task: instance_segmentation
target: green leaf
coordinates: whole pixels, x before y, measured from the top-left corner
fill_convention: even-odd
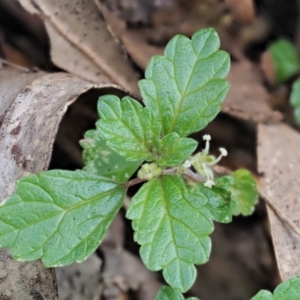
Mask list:
[[[282,283],[275,289],[273,297],[270,292],[263,290],[261,291],[254,297],[250,300],[295,300],[299,299],[300,291],[300,276],[296,276]]]
[[[251,298],[251,300],[273,300],[273,297],[271,292],[265,290],[261,290],[255,297]]]
[[[84,136],[84,140],[79,141],[81,145],[84,149],[83,154],[83,160],[85,165],[83,169],[86,172],[110,178],[118,182],[122,183],[127,182],[132,175],[138,168],[142,162],[142,160],[138,161],[128,161],[125,157],[121,156],[113,150],[107,146],[107,143],[105,139],[101,134],[99,130],[88,130]]]
[[[221,109],[221,105],[229,88],[229,84],[224,78],[228,73],[230,65],[230,60],[229,56],[226,52],[218,50],[220,46],[219,38],[215,30],[211,28],[200,30],[194,34],[191,40],[182,35],[176,35],[168,44],[165,49],[164,56],[154,56],[149,63],[146,70],[144,80],[139,81],[139,85],[143,100],[157,118],[163,125],[163,135],[174,132],[176,132],[181,136],[186,136],[194,132],[198,132],[214,119]]]
[[[275,289],[274,294],[274,300],[293,299],[298,299],[300,294],[300,276],[297,276],[290,279],[289,279],[282,283]]]
[[[16,193],[8,198],[0,208],[0,246],[6,248],[11,248],[13,259],[29,261],[41,258],[46,267],[50,267],[67,265],[75,261],[80,262],[84,260],[94,252],[102,240],[111,222],[122,204],[125,192],[125,188],[110,180],[81,171],[68,171],[55,170],[25,177],[16,183]]]
[[[230,223],[232,220],[233,211],[235,203],[231,198],[231,194],[228,190],[228,187],[232,185],[234,181],[233,177],[229,176],[225,176],[215,179],[216,185],[211,188],[206,187],[202,184],[200,184],[190,190],[193,193],[203,200],[200,201],[207,202],[206,206],[209,210],[214,220],[221,223]]]
[[[185,299],[181,293],[176,289],[166,286],[162,286],[159,291],[157,295],[154,300],[183,300]],[[199,300],[199,299],[195,297],[191,297],[186,300]]]
[[[239,215],[241,214],[245,216],[251,215],[253,213],[255,206],[258,202],[258,194],[256,186],[256,182],[249,171],[245,169],[239,169],[232,174],[236,182],[228,188],[231,193],[232,200],[235,201],[235,206],[233,214],[235,215]]]
[[[149,161],[153,160],[152,150],[154,139],[157,139],[160,135],[161,127],[161,123],[156,121],[148,108],[144,108],[139,102],[129,97],[125,97],[120,101],[118,97],[111,95],[100,97],[98,104],[98,111],[101,118],[96,123],[97,128],[105,138],[107,141],[107,145],[114,150],[120,155],[131,161],[141,161],[145,160]]]
[[[148,269],[155,271],[163,269],[163,275],[167,283],[183,292],[187,291],[195,281],[196,275],[196,269],[194,264],[202,264],[208,261],[211,248],[211,242],[208,235],[213,231],[213,222],[209,211],[205,206],[201,199],[195,198],[191,200],[186,198],[187,191],[183,179],[176,176],[167,175],[153,179],[144,184],[133,198],[131,203],[127,212],[127,218],[131,219],[133,228],[135,232],[134,236],[136,241],[141,245],[140,252],[141,257]]]
[[[157,153],[156,163],[161,166],[175,166],[181,163],[190,155],[194,152],[197,147],[198,142],[190,138],[185,137],[181,138],[177,133],[173,132],[165,136],[160,140],[156,141],[156,146],[158,154]]]
[[[166,286],[162,286],[159,291],[157,295],[154,300],[184,300],[184,298],[182,294],[178,290],[171,287]]]
[[[285,39],[280,39],[269,46],[269,50],[275,69],[275,77],[277,82],[280,83],[285,81],[300,71],[300,62],[298,58],[297,51],[296,47],[289,41]]]
[[[295,119],[299,125],[300,123],[300,78],[299,78],[293,83],[292,88],[292,90],[290,98],[290,102],[291,104],[294,108],[294,113]]]

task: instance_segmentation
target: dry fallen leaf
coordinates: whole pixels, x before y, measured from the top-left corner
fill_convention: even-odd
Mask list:
[[[258,168],[262,175],[260,189],[261,193],[279,212],[287,217],[293,225],[300,229],[300,200],[299,202],[300,188],[299,170],[300,162],[300,134],[283,123],[265,125],[261,124],[258,127]],[[280,274],[283,280],[300,274],[300,237],[293,231],[268,207],[268,211],[274,247]]]
[[[123,299],[123,293],[132,290],[136,292],[138,299],[153,300],[159,289],[161,284],[158,280],[155,273],[148,270],[142,263],[141,259],[132,254],[123,247],[124,238],[125,234],[124,229],[124,222],[120,212],[112,223],[106,236],[100,247],[104,257],[104,263],[103,278],[104,286],[103,295],[104,299]]]
[[[1,113],[4,117],[0,129],[0,202],[14,192],[15,181],[20,178],[31,173],[36,173],[47,169],[50,160],[54,140],[61,120],[69,105],[73,103],[79,96],[91,90],[96,92],[108,87],[118,87],[111,85],[98,85],[92,84],[65,73],[56,73],[44,75],[43,73],[34,74],[28,73],[28,78],[24,77],[22,72],[5,67],[0,72],[0,79],[4,76],[16,77],[13,86],[11,81],[7,82],[2,81],[0,85],[0,99],[4,99]],[[44,297],[43,299],[57,299],[57,291],[54,270],[45,268],[40,260],[28,263],[12,261],[9,250],[0,249],[0,299],[20,300],[21,299],[32,300]],[[27,84],[39,75],[40,77]]]
[[[103,18],[94,2],[85,0],[76,2],[71,0],[52,1],[50,0],[19,0],[22,5],[28,10],[39,14],[44,20],[50,38],[51,48],[51,56],[54,63],[58,66],[86,80],[97,83],[115,83],[127,89],[138,95],[137,82],[137,76],[132,67],[123,54],[119,45],[109,31]]]
[[[68,266],[61,268],[56,268],[57,281],[59,292],[59,300],[99,300],[103,290],[103,286],[100,282],[102,274],[101,273],[101,266],[102,264],[100,258],[96,254],[92,254],[88,259],[81,263],[74,263]]]
[[[228,94],[222,107],[222,111],[235,117],[260,123],[270,122],[274,122],[278,121],[282,118],[280,112],[272,111],[267,101],[269,96],[262,83],[262,78],[260,72],[254,64],[244,60],[239,62],[233,62],[229,74],[227,78],[231,85]]]
[[[13,260],[8,249],[0,249],[0,299],[7,299],[16,300],[26,296],[28,300],[34,300],[34,297],[48,296],[48,299],[57,299],[57,292],[55,275],[53,269],[46,269],[43,264],[39,261],[32,263],[21,263]],[[45,72],[31,72],[19,69],[12,68],[4,63],[0,71],[0,125],[6,126],[4,120],[6,113],[9,114],[11,110],[10,108],[17,96],[28,84],[36,78],[43,76]],[[0,181],[0,190],[2,191],[0,195],[0,201],[4,199],[7,195],[5,188],[13,185],[14,178],[10,178],[10,182],[7,182],[7,186]],[[1,127],[0,146],[1,149],[3,137],[8,135],[12,135],[17,132],[15,131],[8,133],[3,132]],[[6,170],[7,164],[0,162],[0,173]]]
[[[281,119],[281,113],[272,111],[267,102],[269,96],[263,85],[263,79],[257,66],[246,60],[233,63],[228,78],[231,84],[230,90],[222,109],[222,111],[236,117],[247,120],[251,120],[257,122],[273,122]],[[100,0],[95,0],[99,8],[114,32],[122,41],[133,59],[140,67],[145,69],[151,56],[158,54],[163,54],[163,47],[158,47],[149,43],[150,38],[147,32],[150,29],[131,28],[127,28],[125,22],[118,18],[103,5]],[[205,13],[207,8],[209,8],[212,2],[207,1],[203,5],[195,6],[199,9],[192,13],[193,16]],[[180,31],[186,31],[190,34],[194,33],[189,29],[193,28],[192,23],[184,29],[183,25],[177,25],[175,23],[170,26],[172,30],[176,29]],[[212,15],[217,19],[222,15],[222,10],[217,14]],[[229,49],[233,49],[231,37]],[[186,23],[192,22],[188,17]],[[252,0],[248,4],[249,6],[253,5]],[[202,19],[201,22],[205,22],[206,19]],[[209,16],[208,19],[213,17]],[[227,39],[229,38],[227,33]]]
[[[192,1],[170,1],[167,5],[166,1],[159,3],[152,4],[156,7],[151,14],[149,26],[127,26],[126,21],[116,16],[122,14],[117,11],[110,12],[101,0],[95,0],[95,1],[115,35],[121,40],[131,57],[141,68],[145,69],[150,59],[153,55],[163,54],[164,47],[167,41],[177,34],[182,34],[190,36],[199,29],[217,24],[226,11],[226,5],[218,0]],[[116,7],[120,9],[123,7]]]
[[[109,11],[107,7],[103,4],[102,4],[100,0],[96,0],[97,5],[107,21],[114,34],[120,38],[126,49],[138,66],[145,69],[150,59],[153,55],[163,55],[164,47],[160,47],[153,45],[149,44],[147,40],[147,36],[143,34],[137,30],[132,30],[128,29],[125,22],[116,16],[113,12]]]
[[[28,84],[36,78],[46,73],[42,72],[31,72],[24,70],[13,68],[3,63],[3,66],[0,65],[0,128],[2,123],[3,119],[8,108],[12,102],[16,97],[25,87]]]

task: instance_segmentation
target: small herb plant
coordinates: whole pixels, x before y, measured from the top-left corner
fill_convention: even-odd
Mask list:
[[[107,95],[100,98],[98,104],[99,119],[96,124],[96,129],[88,131],[82,140],[84,169],[75,171],[52,170],[23,178],[16,183],[16,193],[8,198],[0,208],[0,246],[11,249],[14,259],[28,261],[41,259],[46,267],[65,266],[75,261],[80,263],[93,253],[103,239],[110,224],[121,207],[128,187],[144,182],[132,199],[126,215],[132,222],[135,241],[140,244],[140,255],[147,268],[153,271],[161,271],[168,286],[162,287],[155,299],[184,299],[182,293],[186,292],[194,283],[197,273],[195,266],[208,262],[211,250],[210,235],[214,228],[213,221],[230,223],[234,214],[250,215],[258,199],[254,180],[247,170],[238,170],[233,175],[214,178],[212,167],[228,152],[220,147],[220,155],[216,157],[210,153],[210,135],[204,135],[205,149],[193,155],[198,146],[197,141],[187,136],[203,129],[218,114],[230,84],[224,79],[230,68],[229,54],[219,49],[220,43],[216,32],[212,29],[204,29],[195,33],[191,40],[181,35],[175,36],[167,45],[164,56],[154,56],[146,69],[145,79],[139,81],[139,87],[145,106],[128,95],[120,100],[117,96]],[[137,177],[129,180],[137,172]]]
[[[290,97],[290,103],[294,109],[294,117],[296,122],[300,125],[300,80],[299,76],[300,72],[300,59],[298,55],[296,47],[288,40],[284,39],[280,39],[269,46],[268,50],[270,53],[271,59],[274,66],[275,76],[275,81],[278,83],[282,83],[298,75],[298,79],[295,80],[292,86]]]
[[[275,74],[275,79],[277,83],[282,83],[289,79],[293,76],[299,73],[300,69],[300,62],[297,51],[296,47],[288,40],[282,38],[270,44],[268,48],[274,68]]]

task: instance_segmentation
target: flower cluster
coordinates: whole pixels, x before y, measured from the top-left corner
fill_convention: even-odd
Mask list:
[[[155,163],[147,163],[143,164],[138,172],[137,177],[143,180],[150,180],[154,178],[158,177],[163,174],[167,174],[184,173],[184,170],[189,169],[192,165],[198,173],[207,179],[203,185],[210,188],[215,184],[214,179],[214,175],[211,167],[219,162],[223,158],[221,157],[227,156],[227,150],[224,148],[219,148],[220,154],[217,158],[213,155],[210,155],[209,152],[211,136],[207,134],[202,137],[206,142],[204,150],[191,157],[182,164],[181,166],[170,169],[162,170],[162,168]]]
[[[155,163],[146,163],[144,164],[143,164],[138,172],[137,177],[140,179],[146,180],[150,180],[153,178],[160,176],[162,173],[162,168],[160,167]]]
[[[189,160],[184,163],[183,166],[188,166],[189,164],[192,165],[199,174],[206,177],[206,180],[204,184],[206,187],[210,188],[214,185],[215,185],[214,179],[214,175],[212,170],[211,167],[219,162],[222,158],[222,157],[227,156],[227,152],[225,148],[221,148],[219,149],[221,153],[217,158],[213,155],[210,155],[209,152],[211,136],[207,134],[203,136],[203,140],[207,141],[206,142],[204,151],[198,153]]]

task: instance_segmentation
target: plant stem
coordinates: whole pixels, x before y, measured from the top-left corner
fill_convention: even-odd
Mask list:
[[[185,169],[184,173],[183,174],[184,176],[197,182],[202,182],[206,179],[204,177],[196,173],[195,173],[189,169]],[[131,180],[124,184],[125,187],[130,187],[143,182],[148,181],[145,179],[135,178]],[[167,174],[171,175],[175,175],[178,174],[178,169],[176,166],[175,168],[163,170],[162,175],[167,175]]]
[[[131,180],[124,184],[125,188],[126,186],[127,188],[135,185],[146,181],[145,179],[135,178]]]

